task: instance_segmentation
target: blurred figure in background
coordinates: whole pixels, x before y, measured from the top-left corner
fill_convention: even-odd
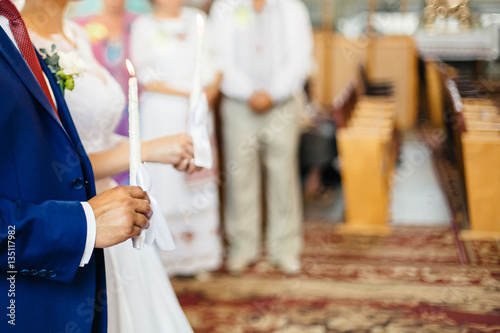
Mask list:
[[[183,7],[183,0],[153,0],[153,13],[141,16],[132,24],[131,49],[132,60],[136,68],[138,80],[144,86],[140,101],[141,121],[141,133],[144,139],[150,139],[186,130],[188,118],[188,101],[193,84],[197,38],[197,15],[206,16],[203,12],[193,8]],[[203,272],[218,269],[222,261],[222,248],[219,226],[219,209],[216,165],[210,170],[204,170],[189,177],[168,166],[151,165],[149,170],[154,184],[152,192],[162,207],[176,245],[176,250],[161,253],[167,272],[171,275],[191,276]],[[210,60],[208,41],[205,37],[201,79],[209,104],[212,107],[219,93],[220,75],[215,70]],[[211,127],[210,131],[213,138],[213,114],[210,114]],[[213,152],[216,145],[212,142]]]
[[[107,69],[110,73],[118,82],[124,91],[128,91],[128,81],[130,75],[126,67],[125,61],[129,56],[130,31],[132,22],[137,15],[125,11],[125,0],[103,0],[103,11],[98,15],[76,19],[77,22],[84,27],[89,36],[93,52],[98,62]]]
[[[299,98],[310,70],[312,59],[312,29],[307,9],[300,0],[246,0],[238,1],[220,0],[213,3],[210,14],[211,21],[216,38],[215,49],[224,78],[221,87],[224,98],[221,104],[226,168],[228,174],[227,201],[225,225],[229,246],[227,268],[233,274],[241,273],[248,265],[257,260],[261,252],[261,191],[262,163],[266,176],[267,218],[266,245],[268,260],[287,274],[297,274],[300,270],[300,257],[302,242],[301,231],[302,209],[301,205],[297,154],[299,137],[299,115],[303,106]]]

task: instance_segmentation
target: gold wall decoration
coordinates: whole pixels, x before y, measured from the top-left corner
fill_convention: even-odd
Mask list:
[[[426,6],[424,10],[424,18],[426,26],[433,27],[435,22],[436,18],[448,18],[453,17],[459,21],[460,27],[466,29],[470,27],[471,21],[471,12],[468,4],[469,0],[426,0]]]

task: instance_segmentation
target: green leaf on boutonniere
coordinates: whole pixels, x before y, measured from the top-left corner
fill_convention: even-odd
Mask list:
[[[49,67],[52,66],[57,70],[60,68],[56,68],[60,66],[58,64],[59,60],[59,56],[57,54],[53,54],[55,55],[49,56],[46,59],[47,64]]]
[[[70,90],[70,91],[74,89],[75,85],[75,83],[73,77],[70,76],[66,78],[65,85],[66,89]]]
[[[64,94],[66,86],[65,81],[66,83],[67,77],[64,73],[63,70],[60,70],[55,73],[56,80],[57,78],[57,83],[59,86],[64,96]]]
[[[63,70],[58,70],[60,71],[56,72],[56,75],[61,78],[66,79],[67,76],[66,75]]]

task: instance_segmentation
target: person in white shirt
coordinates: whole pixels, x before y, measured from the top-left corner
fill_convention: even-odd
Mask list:
[[[248,265],[257,260],[261,252],[260,240],[261,206],[260,195],[262,174],[266,174],[267,220],[266,245],[268,260],[288,275],[300,272],[301,232],[302,213],[297,166],[297,155],[299,135],[298,121],[301,105],[299,96],[302,92],[312,64],[312,29],[308,12],[304,4],[298,0],[245,0],[239,1],[219,0],[212,5],[210,15],[210,27],[216,37],[214,50],[220,68],[224,75],[221,90],[224,96],[221,106],[226,169],[228,173],[226,203],[226,229],[229,246],[227,268],[233,274],[241,273]]]

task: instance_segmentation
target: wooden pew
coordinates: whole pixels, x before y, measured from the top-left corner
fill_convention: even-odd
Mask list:
[[[464,155],[465,174],[469,212],[470,230],[462,230],[461,239],[500,239],[500,170],[498,166],[500,165],[500,130],[495,132],[484,131],[478,132],[469,131],[462,136]]]
[[[440,68],[440,77],[442,90],[443,114],[444,125],[447,135],[446,147],[449,155],[456,164],[459,172],[459,187],[458,192],[460,202],[465,211],[464,221],[460,235],[461,239],[500,239],[500,177],[500,119],[500,111],[495,101],[485,98],[469,98],[461,96],[457,86],[448,75],[449,70],[446,66],[441,64]]]
[[[335,125],[336,129],[344,128],[347,124],[351,116],[353,110],[356,103],[357,98],[354,83],[349,83],[341,92],[339,95],[334,98],[331,110],[332,119]]]
[[[496,104],[493,100],[489,99],[468,98],[467,98],[463,98],[462,101],[463,104],[467,106],[496,106]]]
[[[388,234],[390,230],[388,225],[390,196],[392,181],[392,175],[398,151],[395,147],[397,140],[395,140],[396,113],[393,99],[385,97],[346,96],[342,99],[338,98],[337,102],[343,100],[357,101],[355,105],[350,104],[344,113],[345,117],[341,127],[337,129],[337,142],[341,167],[342,188],[345,205],[345,223],[339,227],[339,231],[349,233]],[[352,94],[356,94],[357,89],[353,89]]]
[[[492,100],[484,100],[464,99],[463,104],[465,125],[467,129],[467,133],[462,133],[461,138],[463,152],[465,179],[467,191],[468,209],[470,228],[461,232],[461,239],[500,239],[500,185],[500,128],[500,110]]]

